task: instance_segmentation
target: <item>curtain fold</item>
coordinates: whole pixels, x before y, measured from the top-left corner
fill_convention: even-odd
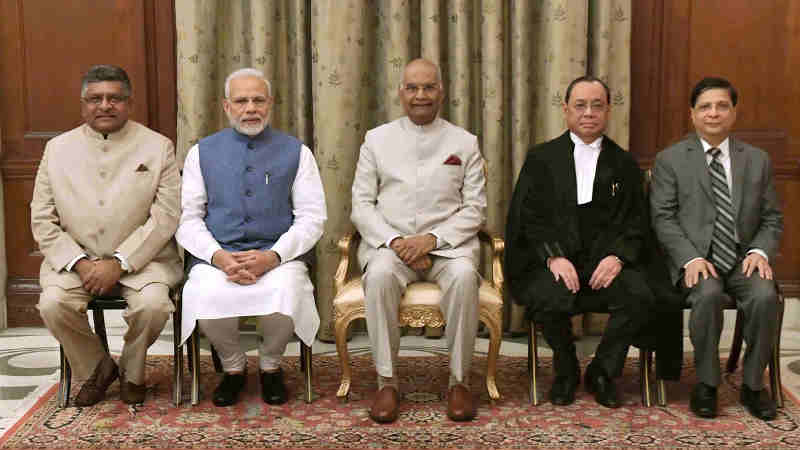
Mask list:
[[[322,326],[318,337],[332,341],[333,274],[338,263],[337,240],[354,228],[350,222],[350,189],[361,142],[367,129],[404,115],[396,92],[406,62],[421,55],[441,64],[446,94],[441,116],[477,135],[488,166],[488,229],[499,236],[504,233],[505,215],[513,186],[529,147],[564,132],[562,105],[565,88],[572,79],[588,73],[606,80],[612,89],[612,118],[608,134],[624,147],[628,141],[630,74],[630,0],[557,0],[546,2],[522,0],[176,0],[178,79],[178,150],[181,162],[195,141],[226,126],[222,105],[224,76],[239,67],[258,67],[270,78],[276,102],[272,114],[272,126],[298,136],[314,150],[325,188],[329,219],[316,251],[315,283]],[[522,310],[507,299],[506,328],[511,331],[524,331]]]

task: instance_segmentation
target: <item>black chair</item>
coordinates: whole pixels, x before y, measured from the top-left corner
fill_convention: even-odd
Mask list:
[[[127,308],[127,301],[121,297],[95,297],[88,303],[87,310],[92,312],[95,332],[100,339],[105,351],[109,353],[109,348],[104,316],[104,310],[123,310]],[[71,368],[63,349],[60,344],[60,381],[58,395],[58,404],[60,408],[66,408],[69,404],[69,399],[71,383]],[[174,355],[173,376],[175,385],[175,389],[173,401],[176,407],[180,405],[182,380],[182,351],[175,340],[173,349]],[[180,336],[180,310],[177,304],[173,314],[173,332],[175,336]],[[175,295],[172,300],[175,301]]]
[[[782,325],[785,306],[784,297],[778,283],[776,283],[776,289],[778,293],[778,301],[779,305],[776,317],[777,324],[776,331],[776,338],[772,353],[772,357],[768,365],[769,369],[769,378],[772,397],[778,408],[783,408],[784,402],[781,380],[780,367],[780,342]],[[726,366],[726,372],[730,374],[736,371],[740,357],[743,339],[743,332],[744,320],[742,312],[736,309],[736,303],[733,298],[729,297],[725,307],[726,310],[737,310],[735,328],[728,360]],[[667,406],[666,389],[664,380],[658,378],[657,382],[658,388],[657,396],[659,406]],[[648,358],[652,359],[652,350],[650,350]]]

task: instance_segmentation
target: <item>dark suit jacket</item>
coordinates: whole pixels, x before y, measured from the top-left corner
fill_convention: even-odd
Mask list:
[[[573,153],[574,147],[568,131],[557,138],[532,148],[520,173],[511,202],[506,229],[506,276],[513,294],[515,284],[527,280],[532,270],[545,268],[547,257],[563,256],[573,261],[581,246],[578,221],[577,188]],[[647,225],[647,216],[642,185],[641,172],[633,158],[608,137],[604,137],[595,175],[592,201],[606,214],[607,227],[600,231],[588,254],[594,265],[606,256],[613,254],[622,259],[626,265],[638,265]]]
[[[607,215],[608,227],[600,231],[590,250],[590,259],[596,264],[607,255],[613,254],[621,258],[627,267],[634,267],[644,273],[656,299],[657,309],[652,326],[648,326],[635,342],[638,347],[656,348],[658,377],[666,379],[679,379],[682,360],[682,299],[679,292],[669,283],[667,274],[650,229],[641,171],[632,156],[608,137],[604,137],[595,176],[592,201],[598,203]],[[577,197],[577,185],[573,155],[574,145],[567,131],[560,137],[532,148],[520,173],[511,202],[506,229],[505,272],[509,289],[516,302],[529,305],[532,301],[545,302],[549,299],[526,299],[522,295],[535,270],[546,270],[546,259],[551,256],[564,256],[573,261],[580,248]]]
[[[660,152],[657,156],[653,170],[652,189],[650,198],[653,227],[668,256],[668,264],[672,282],[677,283],[681,276],[683,266],[690,260],[697,257],[708,257],[716,213],[715,202],[711,188],[708,167],[702,145],[697,135],[691,134],[681,141]],[[771,163],[768,154],[762,150],[730,137],[730,148],[732,183],[732,200],[738,237],[742,253],[754,248],[762,249],[772,262],[779,247],[783,226],[783,219],[774,185]]]

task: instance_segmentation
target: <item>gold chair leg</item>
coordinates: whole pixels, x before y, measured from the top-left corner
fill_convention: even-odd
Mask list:
[[[347,331],[350,321],[345,321],[336,321],[335,328],[335,334],[336,346],[340,361],[340,367],[342,372],[342,376],[339,388],[336,395],[339,400],[344,402],[348,401],[352,375],[349,363],[349,356],[347,344]]]
[[[71,376],[71,368],[65,354],[62,346],[60,346],[60,381],[58,395],[58,404],[59,408],[66,408],[69,403]]]
[[[501,323],[497,322],[487,317],[484,322],[489,330],[490,338],[488,353],[486,384],[488,393],[491,400],[494,401],[500,399],[500,394],[496,385],[496,378],[497,364],[502,338]]]
[[[191,372],[192,381],[191,396],[191,403],[193,406],[198,404],[200,396],[199,369],[200,364],[199,357],[199,334],[196,327],[190,339],[191,339],[190,352],[190,358],[193,362]]]
[[[666,407],[667,405],[666,387],[664,379],[657,379],[657,401],[659,406]]]
[[[312,378],[312,366],[311,361],[313,352],[311,346],[307,346],[302,340],[300,343],[302,358],[303,369],[302,370],[304,374],[306,387],[305,398],[306,403],[312,403],[313,399]]]
[[[538,353],[536,327],[534,322],[530,320],[530,327],[528,347],[528,362],[529,384],[529,400],[531,405],[538,406],[540,402],[538,394],[537,383],[538,359]]]
[[[639,351],[640,375],[640,385],[642,400],[642,405],[646,407],[651,407],[650,382],[650,374],[652,355],[651,351],[640,348]]]

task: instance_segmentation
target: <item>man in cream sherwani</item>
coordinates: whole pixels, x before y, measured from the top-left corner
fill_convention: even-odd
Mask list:
[[[378,377],[378,391],[369,414],[376,422],[391,422],[397,418],[399,398],[396,365],[399,348],[398,307],[407,284],[419,280],[429,280],[438,283],[443,293],[441,305],[446,321],[446,339],[451,352],[447,416],[454,420],[471,420],[475,413],[468,380],[478,323],[478,293],[480,278],[476,268],[480,251],[477,233],[485,221],[486,205],[482,156],[475,136],[437,116],[444,94],[438,67],[430,61],[418,59],[407,64],[398,95],[408,115],[369,131],[361,148],[352,189],[352,221],[363,237],[357,254],[363,270],[368,330]]]
[[[145,360],[148,347],[156,340],[173,309],[168,290],[182,277],[181,263],[172,237],[178,225],[180,179],[171,140],[127,118],[132,107],[130,80],[123,69],[113,66],[93,66],[82,79],[81,110],[85,124],[49,140],[38,170],[31,205],[32,232],[44,256],[40,274],[41,294],[38,306],[45,325],[60,343],[77,378],[88,378],[74,400],[76,406],[90,406],[102,400],[109,385],[119,376],[121,380],[121,399],[127,403],[142,403],[145,397]],[[93,296],[120,295],[127,300],[128,307],[123,316],[128,325],[118,368],[89,327],[86,312],[88,303]]]
[[[270,404],[286,403],[287,396],[280,367],[281,356],[294,332],[310,347],[320,323],[305,258],[322,235],[326,212],[324,193],[318,169],[310,149],[297,139],[268,127],[272,99],[269,83],[260,71],[249,68],[235,71],[225,81],[224,109],[232,126],[201,140],[189,152],[185,163],[182,196],[183,211],[176,238],[189,254],[189,276],[183,291],[182,342],[188,338],[197,323],[219,353],[225,374],[213,395],[213,403],[218,406],[235,405],[246,380],[246,356],[239,344],[238,317],[258,316],[263,338],[260,350],[260,377],[263,401]]]

